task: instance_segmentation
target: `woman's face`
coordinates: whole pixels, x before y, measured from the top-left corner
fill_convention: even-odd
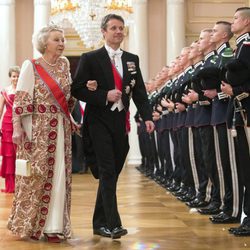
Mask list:
[[[15,72],[12,72],[10,77],[11,83],[14,87],[16,87],[19,76],[19,73]]]
[[[45,53],[51,54],[53,56],[61,56],[64,50],[65,46],[64,41],[65,43],[65,39],[63,33],[59,31],[51,31],[49,34],[49,35],[46,46]]]

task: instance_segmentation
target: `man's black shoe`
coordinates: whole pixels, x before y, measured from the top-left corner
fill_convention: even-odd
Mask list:
[[[173,194],[173,195],[177,197],[186,195],[188,192],[188,188],[183,186],[177,191],[171,193]]]
[[[218,214],[221,210],[220,209],[215,207],[216,208],[204,209],[206,208],[202,209],[198,209],[198,212],[203,215],[213,215]]]
[[[210,203],[207,207],[199,209],[198,210],[199,213],[205,215],[215,215],[220,213],[221,211],[219,207],[220,207],[220,204],[216,203],[212,203],[214,202]]]
[[[171,186],[167,188],[168,191],[173,192],[177,191],[181,188],[180,185],[174,182]]]
[[[212,216],[208,219],[210,219],[212,223],[217,224],[222,224],[239,223],[240,221],[240,219],[239,218],[230,216],[223,212],[221,212],[221,213],[214,216]]]
[[[95,229],[93,230],[93,234],[95,235],[99,235],[105,237],[109,237],[109,238],[111,237],[111,233],[109,229],[105,227],[101,227],[97,229]]]
[[[122,237],[120,236],[123,236],[127,234],[128,232],[127,230],[120,226],[121,227],[117,227],[113,229],[111,233],[111,238],[113,239],[117,239]]]
[[[177,199],[183,202],[188,202],[193,201],[196,197],[194,193],[192,192],[188,192],[186,195],[177,197]]]
[[[238,227],[233,227],[228,229],[229,233],[232,234],[233,234],[239,230],[241,230],[243,226],[241,225]]]
[[[191,201],[186,203],[186,205],[190,207],[191,208],[193,208],[206,207],[209,203],[205,201],[202,199],[197,198]]]
[[[248,226],[241,226],[243,227],[239,227],[236,231],[235,229],[232,233],[236,236],[250,236],[250,227]]]
[[[171,186],[173,182],[173,180],[171,179],[167,179],[164,184],[164,187],[167,188]]]

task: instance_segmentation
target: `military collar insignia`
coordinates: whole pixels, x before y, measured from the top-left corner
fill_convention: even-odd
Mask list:
[[[240,44],[242,41],[249,40],[250,38],[250,33],[246,33],[240,36],[236,39],[236,45]]]
[[[174,82],[179,78],[175,77],[173,78],[173,82]]]
[[[230,47],[229,43],[227,42],[225,43],[223,43],[217,50],[217,54],[219,54],[226,48]]]
[[[172,80],[168,80],[170,81],[167,81],[167,86],[170,87],[172,86]]]
[[[190,66],[186,68],[184,72],[185,74],[191,70],[192,68],[192,66]]]
[[[194,66],[194,70],[195,69],[200,66],[203,65],[204,61],[202,59],[199,63],[198,61]]]
[[[210,57],[216,54],[215,51],[212,51],[208,53],[204,58],[205,61]]]
[[[184,75],[184,72],[181,73],[177,76],[178,80]]]

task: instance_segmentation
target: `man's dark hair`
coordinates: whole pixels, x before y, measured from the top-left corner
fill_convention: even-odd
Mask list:
[[[249,20],[250,16],[250,7],[240,7],[242,8],[238,8],[235,12],[236,14],[236,12],[240,12],[240,15],[244,18],[248,18]]]
[[[247,10],[250,10],[250,7],[239,7],[241,8],[237,8],[235,12]]]
[[[123,18],[121,16],[114,14],[109,14],[107,15],[102,18],[101,25],[101,29],[106,30],[107,26],[107,23],[112,19],[116,19],[120,21],[124,24],[125,23]]]
[[[214,24],[219,25],[223,25],[225,28],[225,30],[228,36],[228,39],[231,39],[233,37],[233,33],[231,31],[231,23],[226,21],[218,21]]]

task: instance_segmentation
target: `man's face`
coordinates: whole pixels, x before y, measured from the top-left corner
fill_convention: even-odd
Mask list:
[[[195,43],[190,46],[190,50],[188,55],[188,59],[191,60],[198,56],[200,53],[198,49],[198,45],[199,44]]]
[[[161,71],[161,79],[164,80],[168,78],[168,75],[169,71],[168,67],[163,67]]]
[[[182,52],[180,58],[180,64],[182,67],[185,66],[189,59],[190,49],[189,47],[188,49],[186,49],[183,51]]]
[[[206,51],[211,45],[210,39],[211,37],[211,33],[207,32],[201,32],[198,43],[199,50],[202,52]]]
[[[120,20],[114,19],[112,19],[108,21],[106,30],[102,29],[102,31],[104,38],[106,42],[110,47],[115,46],[115,47],[119,47],[124,37],[124,24]]]
[[[213,30],[210,41],[215,43],[217,44],[221,42],[225,37],[225,30],[224,30],[222,25],[218,24],[215,24],[213,28]]]
[[[244,33],[245,32],[243,32],[246,26],[250,24],[247,23],[249,23],[249,19],[246,19],[248,18],[242,16],[240,11],[239,11],[235,13],[233,19],[232,26],[231,24],[231,29],[232,33],[236,34],[237,35]]]

